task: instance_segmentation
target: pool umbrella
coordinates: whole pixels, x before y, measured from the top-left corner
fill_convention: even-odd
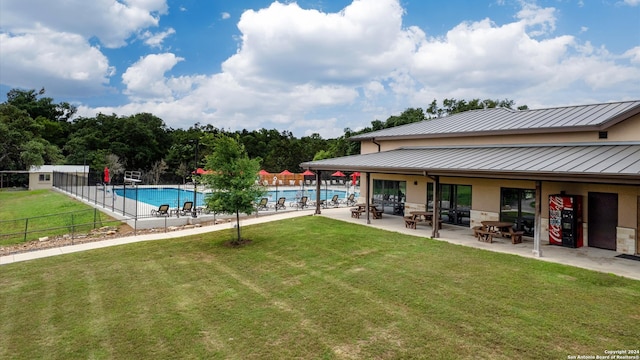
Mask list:
[[[109,184],[110,180],[110,176],[108,167],[105,167],[104,170],[104,182],[107,184]]]
[[[258,174],[262,176],[266,176],[271,174],[270,173],[263,169],[261,169]]]
[[[352,185],[356,185],[357,181],[356,177],[360,177],[360,172],[355,172],[350,175],[351,177]]]
[[[302,185],[303,191],[304,193],[304,187],[306,180],[306,176],[315,176],[315,173],[314,173],[308,169],[301,174],[303,177],[303,181]]]
[[[283,179],[286,179],[286,176],[293,175],[293,173],[286,169],[284,170],[279,174],[283,176]],[[286,181],[283,180],[283,182],[286,186]]]
[[[338,171],[334,172],[331,176],[338,177],[343,177],[346,175],[340,171]]]

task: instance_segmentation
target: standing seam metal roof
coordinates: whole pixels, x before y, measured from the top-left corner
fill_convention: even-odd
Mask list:
[[[516,173],[537,175],[544,174],[585,177],[594,176],[602,176],[637,180],[640,185],[640,142],[627,142],[629,143],[534,145],[426,147],[410,147],[381,152],[350,156],[303,163],[301,167],[322,170],[327,169],[336,170],[410,172],[435,171],[481,172],[489,174]]]
[[[615,120],[622,116],[631,116],[640,113],[640,100],[632,101],[574,106],[532,110],[516,110],[501,108],[468,111],[443,117],[353,136],[350,140],[359,140],[375,138],[401,137],[414,137],[421,136],[427,138],[431,136],[454,135],[463,135],[469,133],[523,131],[541,132],[552,129],[563,129],[570,131],[593,128],[606,128],[608,123],[615,123]]]

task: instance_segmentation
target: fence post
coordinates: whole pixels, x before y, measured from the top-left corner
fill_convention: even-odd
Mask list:
[[[72,245],[74,244],[75,226],[74,217],[74,213],[71,213],[71,229]]]
[[[97,208],[94,208],[94,214],[93,229],[97,228],[96,227],[97,215]]]
[[[26,242],[28,229],[28,222],[29,218],[26,218],[25,221],[25,228],[23,242]]]

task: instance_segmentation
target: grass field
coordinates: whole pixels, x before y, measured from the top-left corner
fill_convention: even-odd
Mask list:
[[[567,359],[568,355],[603,355],[607,349],[637,349],[640,330],[640,281],[511,255],[489,252],[312,216],[244,227],[243,236],[253,242],[238,249],[224,245],[235,236],[234,229],[185,238],[139,243],[2,266],[0,272],[0,358],[23,359],[45,358],[194,359],[208,358],[227,359],[481,359]]]
[[[25,240],[23,233],[27,227],[27,241],[36,239],[43,236],[51,236],[65,234],[74,231],[80,232],[92,229],[95,221],[97,226],[107,225],[120,225],[117,221],[104,214],[81,202],[63,194],[50,190],[36,190],[32,191],[0,191],[0,246],[20,243]]]

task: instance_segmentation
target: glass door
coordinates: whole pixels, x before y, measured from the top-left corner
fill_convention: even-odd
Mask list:
[[[384,213],[396,215],[404,215],[404,205],[406,198],[406,181],[378,180],[374,180],[373,185],[373,197],[372,202],[378,206]]]
[[[525,236],[533,236],[534,232],[535,214],[535,190],[511,188],[501,188],[501,200],[500,221],[510,222],[514,223],[515,230],[520,231],[524,231]]]
[[[442,222],[451,224],[469,226],[470,224],[471,198],[471,193],[472,189],[470,185],[440,184],[440,190],[441,194],[439,204],[440,202],[440,218]],[[427,210],[433,210],[433,185],[429,183],[427,191]]]

